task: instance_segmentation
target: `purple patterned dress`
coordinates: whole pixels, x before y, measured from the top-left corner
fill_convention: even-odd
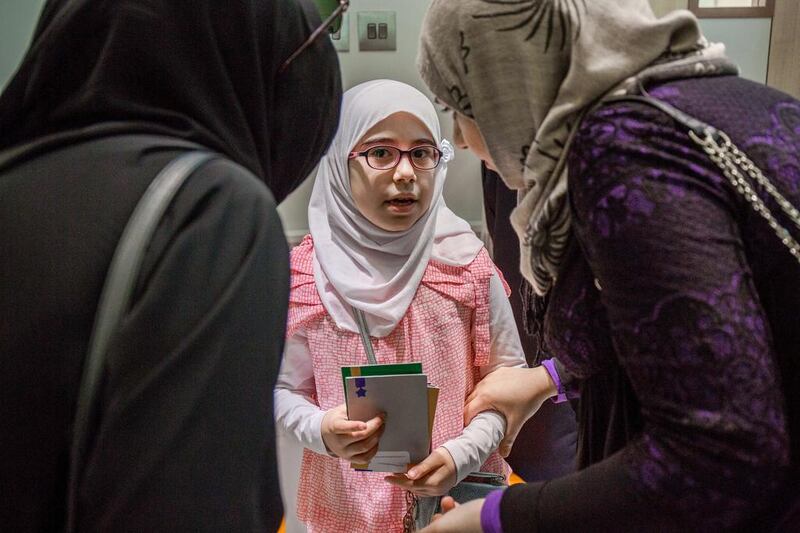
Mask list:
[[[670,117],[644,104],[615,103],[593,112],[583,123],[570,155],[569,185],[575,235],[567,263],[552,292],[544,322],[546,351],[558,358],[569,388],[580,393],[579,472],[559,480],[509,488],[501,503],[501,518],[505,531],[758,531],[798,526],[788,511],[798,500],[800,450],[800,267],[772,230]],[[795,205],[800,207],[800,102],[761,85],[731,76],[675,81],[650,89],[652,95],[727,132]],[[800,233],[784,216],[777,217],[799,239]],[[773,213],[781,213],[776,204],[766,200]]]

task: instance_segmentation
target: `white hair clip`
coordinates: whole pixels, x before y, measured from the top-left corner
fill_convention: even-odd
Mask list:
[[[453,160],[455,156],[454,146],[446,139],[442,139],[440,145],[440,149],[442,153],[442,161],[447,163]]]

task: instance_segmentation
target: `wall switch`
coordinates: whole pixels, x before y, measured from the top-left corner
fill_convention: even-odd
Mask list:
[[[392,51],[396,50],[396,12],[392,11],[361,11],[357,13],[357,26],[360,51]]]

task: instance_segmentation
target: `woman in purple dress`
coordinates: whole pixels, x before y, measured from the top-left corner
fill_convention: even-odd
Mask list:
[[[511,219],[521,243],[521,270],[533,289],[528,316],[541,327],[545,364],[531,369],[507,369],[484,381],[468,401],[468,415],[491,407],[505,413],[510,427],[503,451],[507,453],[520,426],[551,396],[579,396],[578,472],[549,482],[519,485],[450,511],[430,527],[431,531],[729,531],[796,530],[800,522],[800,237],[800,163],[800,103],[788,95],[740,78],[720,46],[706,42],[692,14],[682,10],[657,20],[646,0],[434,0],[424,23],[419,61],[422,76],[441,102],[451,108],[467,144],[520,195]],[[762,172],[745,167],[735,188],[733,170],[723,172],[703,148],[703,126],[629,95],[648,95],[726,133]]]

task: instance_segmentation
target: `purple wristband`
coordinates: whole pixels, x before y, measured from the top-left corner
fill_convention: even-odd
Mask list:
[[[503,494],[503,489],[499,489],[489,493],[485,499],[481,510],[480,521],[483,533],[503,533],[500,510],[500,505]]]
[[[557,396],[551,399],[555,403],[561,403],[567,401],[567,396],[552,358],[541,361],[541,365],[545,367],[551,378],[555,384],[557,389]]]

